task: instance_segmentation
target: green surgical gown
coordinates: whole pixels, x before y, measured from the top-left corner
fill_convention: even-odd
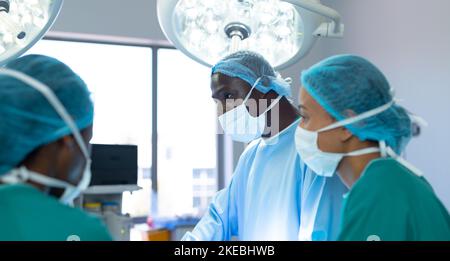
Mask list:
[[[56,199],[43,193],[31,186],[22,184],[16,185],[0,185],[0,241],[63,241],[70,240],[93,241],[110,241],[111,237],[104,226],[99,219],[88,214],[79,209],[73,208],[62,204]]]
[[[450,241],[450,217],[448,211],[436,196],[432,188],[423,177],[418,176],[393,159],[378,159],[371,162],[366,168],[360,178],[345,197],[342,209],[341,230],[338,240],[351,241],[430,241]]]

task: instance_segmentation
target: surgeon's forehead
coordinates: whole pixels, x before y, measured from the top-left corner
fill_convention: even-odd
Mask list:
[[[299,108],[300,108],[304,110],[315,110],[322,109],[321,107],[315,100],[306,90],[303,86],[302,86],[300,90]]]
[[[219,73],[215,73],[211,75],[211,81],[219,81]]]
[[[220,75],[216,73],[211,76],[211,80],[210,87],[212,90],[217,90],[215,89],[223,88],[225,84],[224,80],[221,79]]]
[[[245,89],[245,86],[250,87],[251,87],[247,82],[238,77],[231,77],[227,75],[219,73],[212,75],[211,82],[211,88],[222,88],[226,87],[238,89]]]
[[[217,82],[223,84],[230,83],[233,79],[233,77],[231,77],[225,74],[218,72],[216,73],[215,73],[211,76],[211,80],[215,82]]]
[[[303,86],[301,86],[299,94],[299,103],[301,107],[303,107],[308,106],[304,104],[306,103],[309,103],[308,99],[309,101],[311,98],[311,97],[308,93]]]

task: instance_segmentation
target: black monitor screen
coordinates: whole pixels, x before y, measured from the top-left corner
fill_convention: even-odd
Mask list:
[[[100,185],[137,185],[138,164],[137,151],[137,146],[131,145],[108,145],[92,144],[92,164],[91,168],[92,174],[91,186]]]

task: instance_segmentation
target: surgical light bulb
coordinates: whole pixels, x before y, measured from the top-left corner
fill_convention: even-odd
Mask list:
[[[0,43],[4,50],[0,55],[0,65],[1,65],[21,55],[43,37],[55,20],[62,6],[63,0],[0,0]]]
[[[264,56],[275,68],[280,69],[290,66],[306,55],[312,47],[318,37],[328,37],[339,38],[343,36],[344,26],[341,22],[341,17],[338,12],[324,5],[318,0],[157,0],[157,9],[159,22],[164,33],[174,46],[191,58],[204,65],[211,66],[227,55],[238,50],[248,50],[258,52]]]
[[[288,39],[287,43],[290,50],[298,51],[302,45],[302,38],[297,37],[297,28],[301,30],[303,21],[293,5],[276,0],[237,0],[223,1],[201,0],[180,0],[175,8],[174,17],[176,27],[181,40],[185,46],[208,63],[213,64],[219,59],[230,53],[247,47],[251,50],[262,52],[263,56],[272,57],[272,64],[281,64],[290,59],[291,55],[279,51],[275,48],[270,48],[280,43],[281,39]],[[235,24],[248,28],[248,35],[244,37],[238,37],[226,32],[226,27]],[[250,45],[243,43],[246,38],[255,45]],[[279,18],[290,21],[278,24]],[[214,41],[203,41],[214,37]],[[210,46],[214,42],[214,46]]]

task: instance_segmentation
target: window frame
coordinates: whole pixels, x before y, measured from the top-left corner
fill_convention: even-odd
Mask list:
[[[152,96],[152,148],[151,170],[152,196],[158,196],[158,137],[158,57],[158,51],[161,49],[166,49],[177,50],[174,46],[167,41],[162,41],[138,38],[115,36],[85,34],[66,32],[55,32],[51,31],[42,39],[46,40],[66,42],[72,42],[113,45],[124,46],[149,48],[152,53],[152,84],[151,88]],[[216,148],[217,189],[220,190],[226,186],[225,176],[227,171],[230,172],[225,163],[227,138],[218,131],[216,134]],[[144,217],[134,217],[135,223],[143,223]],[[152,204],[157,202],[152,199]],[[155,206],[152,205],[152,211]]]

